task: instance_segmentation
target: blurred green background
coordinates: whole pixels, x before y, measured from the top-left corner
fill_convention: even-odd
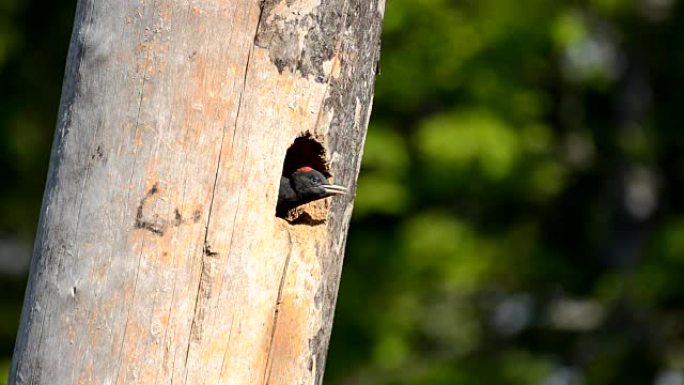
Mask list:
[[[381,66],[348,245],[326,375],[325,384],[525,384],[556,385],[629,384],[684,385],[684,199],[684,137],[677,115],[684,107],[684,4],[675,0],[459,0],[387,0]],[[3,95],[0,105],[0,291],[0,376],[6,377],[21,306],[27,266],[40,206],[75,1],[0,0],[0,79]]]

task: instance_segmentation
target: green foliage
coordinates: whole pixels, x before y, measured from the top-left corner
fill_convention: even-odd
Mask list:
[[[8,360],[2,360],[4,361],[0,361],[0,385],[7,385],[8,383],[9,374],[11,362]]]
[[[387,5],[380,75],[377,82],[376,103],[365,151],[328,366],[327,383],[390,384],[572,384],[652,384],[660,374],[684,369],[684,360],[674,359],[684,336],[674,323],[684,296],[684,230],[678,196],[683,192],[681,141],[673,141],[672,130],[655,115],[674,116],[675,103],[660,103],[659,89],[674,97],[681,78],[670,64],[680,38],[651,41],[683,27],[681,7],[663,5],[635,6],[633,2],[614,0],[568,2],[483,0],[474,2],[392,0]]]
[[[422,156],[422,162],[426,168],[443,169],[455,172],[462,172],[472,166],[477,166],[478,172],[488,179],[497,180],[509,175],[511,169],[515,167],[520,157],[520,145],[515,131],[501,120],[492,115],[487,111],[468,110],[467,112],[450,115],[439,115],[424,122],[417,134],[418,150]]]

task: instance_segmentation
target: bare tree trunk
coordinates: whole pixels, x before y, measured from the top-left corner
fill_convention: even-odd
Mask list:
[[[384,0],[252,0],[167,2],[79,0],[64,82],[63,93],[40,222],[10,378],[11,384],[321,384],[355,186],[371,105]],[[286,155],[285,169],[310,163],[333,177],[335,183],[349,186],[353,194],[308,204],[286,221],[275,216],[278,187]]]

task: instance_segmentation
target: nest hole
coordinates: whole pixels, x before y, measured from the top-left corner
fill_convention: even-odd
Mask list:
[[[320,172],[327,178],[331,177],[328,164],[326,160],[326,151],[323,145],[309,132],[305,132],[295,139],[286,152],[281,175],[284,177],[288,177],[297,170],[303,167],[310,167]],[[322,219],[316,219],[314,213],[308,213],[302,210],[300,206],[284,212],[280,212],[276,211],[276,216],[284,219],[293,224],[304,224],[315,225],[324,222]]]
[[[312,134],[307,132],[296,138],[291,146],[287,150],[283,165],[282,176],[288,176],[298,169],[307,166],[312,168],[324,174],[327,179],[331,177],[326,159],[326,151],[322,144],[314,138]]]

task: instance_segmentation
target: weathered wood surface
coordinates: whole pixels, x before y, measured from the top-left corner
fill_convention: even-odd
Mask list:
[[[79,0],[42,211],[10,380],[11,384],[321,384],[354,192],[371,105],[384,0],[346,0],[112,1]],[[304,209],[317,221],[295,225],[274,216],[279,180],[286,149],[298,135],[308,131],[324,145],[333,182],[351,187],[351,196],[315,202]]]

